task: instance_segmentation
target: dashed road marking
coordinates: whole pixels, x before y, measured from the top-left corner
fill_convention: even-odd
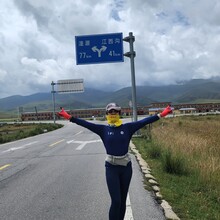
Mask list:
[[[74,134],[74,136],[78,135],[84,132],[82,131],[77,132],[79,133]]]
[[[11,166],[11,164],[7,164],[5,165],[0,167],[0,170],[2,170],[10,166]]]
[[[49,145],[49,147],[53,147],[55,145],[60,143],[64,141],[66,139],[61,139],[63,140],[60,140],[56,142]]]

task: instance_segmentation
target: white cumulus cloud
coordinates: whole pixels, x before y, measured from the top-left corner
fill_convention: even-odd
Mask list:
[[[98,0],[57,0],[51,1],[37,0],[1,0],[0,5],[0,98],[12,95],[26,95],[41,92],[48,92],[51,88],[50,82],[65,79],[74,79],[83,78],[86,86],[101,89],[117,89],[131,85],[130,60],[126,56],[124,62],[118,63],[95,64],[87,65],[76,65],[75,36],[111,33],[123,33],[123,37],[127,37],[130,31],[135,37],[134,48],[136,52],[135,63],[136,85],[170,85],[182,80],[189,80],[193,78],[207,78],[220,76],[218,56],[220,52],[220,3],[216,0],[209,1],[205,0],[190,0],[186,1],[158,0],[151,1],[147,0]],[[124,52],[128,52],[129,44],[124,42]]]

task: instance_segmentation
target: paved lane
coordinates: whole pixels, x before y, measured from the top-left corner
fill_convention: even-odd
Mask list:
[[[107,220],[110,199],[107,190],[104,173],[105,173],[104,167],[105,151],[99,137],[88,130],[71,123],[65,121],[65,127],[56,131],[14,142],[0,145],[0,219],[15,220],[46,219],[51,220],[57,219],[61,220],[70,219],[83,220],[87,219],[96,220]],[[134,157],[132,157],[134,170],[129,194],[127,219],[143,220],[144,219],[164,219],[163,214],[159,207],[154,201],[153,196],[143,188],[143,177]]]

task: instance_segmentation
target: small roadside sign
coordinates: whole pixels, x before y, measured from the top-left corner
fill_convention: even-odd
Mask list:
[[[123,62],[124,60],[123,49],[123,38],[122,33],[113,33],[111,34],[105,34],[91,35],[75,36],[76,54],[76,65],[89,64],[107,63],[114,62]]]
[[[57,84],[57,92],[60,93],[77,93],[84,92],[84,88],[83,79],[71,79],[67,80],[58,80],[56,84]]]

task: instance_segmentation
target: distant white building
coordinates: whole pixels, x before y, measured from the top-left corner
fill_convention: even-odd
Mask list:
[[[180,108],[179,110],[180,114],[191,114],[196,113],[196,108]]]

